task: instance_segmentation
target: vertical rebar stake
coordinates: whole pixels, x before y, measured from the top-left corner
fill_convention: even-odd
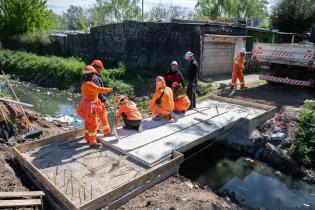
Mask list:
[[[86,182],[84,182],[83,191],[84,200],[86,200]]]
[[[65,179],[66,173],[66,169],[64,169],[64,175],[63,173],[64,177],[64,187],[66,184]]]
[[[219,114],[219,113],[217,105],[215,106],[217,113],[218,116]]]
[[[73,192],[74,194],[73,189],[73,176],[71,171],[71,200],[73,197]]]
[[[80,194],[81,189],[79,189],[79,194],[80,206],[81,204],[81,192]]]
[[[67,194],[69,182],[71,180],[67,179],[66,189],[65,193]]]
[[[91,196],[91,201],[93,197],[93,196],[92,192],[93,194],[93,189],[91,184],[90,190]]]

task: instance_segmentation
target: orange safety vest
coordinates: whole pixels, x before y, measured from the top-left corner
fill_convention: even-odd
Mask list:
[[[237,70],[242,71],[244,70],[244,65],[245,61],[244,60],[244,56],[238,55],[235,59],[233,65],[233,70]]]
[[[161,93],[160,89],[156,90],[154,95],[149,104],[149,110],[153,110],[154,106],[156,106],[156,100],[158,100],[161,96],[163,94],[161,100],[161,104],[159,105],[162,110],[168,110],[170,111],[174,109],[174,103],[173,96],[173,92],[171,88],[167,87],[164,84],[164,89],[161,89],[164,90],[164,95],[163,92],[163,90]]]
[[[174,110],[183,111],[189,110],[187,109],[189,108],[191,103],[189,99],[186,94],[181,94],[183,95],[179,95],[175,96],[174,101]]]
[[[117,119],[120,119],[123,113],[126,115],[128,120],[142,120],[142,116],[137,107],[135,103],[131,101],[124,102],[126,103],[121,104],[118,110],[116,115]]]

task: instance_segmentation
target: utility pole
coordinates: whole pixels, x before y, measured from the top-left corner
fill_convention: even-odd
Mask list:
[[[142,0],[142,23],[144,20],[144,0]]]

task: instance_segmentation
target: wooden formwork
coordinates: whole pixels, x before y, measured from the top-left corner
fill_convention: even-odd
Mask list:
[[[82,205],[76,205],[50,180],[31,162],[26,159],[22,154],[40,147],[48,145],[54,142],[54,143],[64,141],[68,139],[75,139],[83,136],[83,130],[74,131],[65,133],[48,138],[20,145],[14,147],[14,154],[21,166],[34,184],[45,192],[48,202],[52,205],[54,209],[69,209],[73,210],[90,209],[98,209],[102,207],[114,208],[122,204],[132,197],[142,192],[148,188],[177,172],[180,164],[184,160],[183,154],[177,151],[173,151],[171,160],[165,163],[149,169],[143,174],[124,184],[122,184],[115,189],[96,198]]]

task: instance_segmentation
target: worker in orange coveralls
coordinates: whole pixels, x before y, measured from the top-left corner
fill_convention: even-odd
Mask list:
[[[235,89],[237,85],[236,86],[237,78],[240,82],[240,88],[243,89],[245,88],[245,85],[243,73],[244,68],[245,58],[246,49],[244,48],[242,48],[238,56],[235,58],[232,69],[232,80],[230,85],[230,89]]]
[[[124,122],[125,126],[122,128],[127,129],[134,129],[141,133],[142,130],[141,120],[142,122],[142,116],[138,109],[136,104],[132,101],[128,100],[128,97],[124,96],[125,95],[120,95],[117,100],[118,105],[119,103],[119,108],[116,114],[116,118],[115,125],[118,126],[118,124],[121,119],[122,118]]]
[[[173,113],[174,105],[173,96],[173,92],[171,88],[167,87],[164,78],[160,76],[159,75],[156,79],[156,88],[155,93],[149,104],[148,111],[148,113],[152,113],[156,116],[152,119],[155,120],[160,120],[163,118],[167,120],[171,120],[172,118],[176,120],[174,115]]]
[[[109,88],[100,87],[93,82],[94,77],[97,72],[93,66],[86,66],[83,73],[86,77],[81,87],[82,94],[83,96],[76,110],[78,114],[85,122],[84,128],[85,130],[85,138],[90,145],[91,148],[100,148],[103,146],[96,141],[96,135],[98,127],[98,113],[102,112],[104,108],[98,96],[101,93],[108,93],[113,91],[117,92],[117,87]]]
[[[181,88],[177,82],[173,82],[172,85],[173,92],[174,96],[174,113],[178,114],[182,114],[186,112],[189,108],[191,103],[188,97],[183,89],[184,88]]]
[[[104,109],[101,109],[99,114],[98,112],[98,114],[102,123],[102,126],[103,132],[105,136],[110,134],[110,129],[107,117],[106,102],[106,96],[104,93],[100,93],[98,96],[104,107]],[[105,69],[103,63],[99,60],[94,60],[91,65],[94,67],[97,72],[94,77],[93,82],[97,85],[101,87],[105,87],[104,83],[101,77],[100,72]]]

